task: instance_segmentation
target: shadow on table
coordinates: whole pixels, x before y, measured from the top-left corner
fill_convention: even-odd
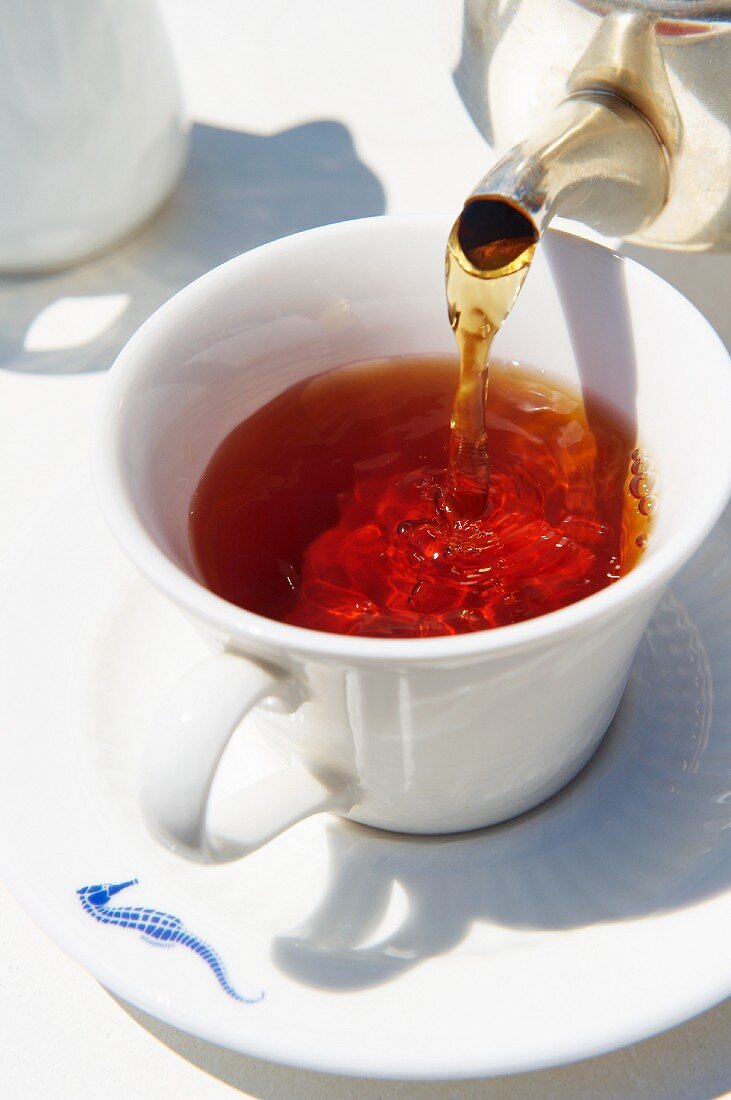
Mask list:
[[[338,122],[318,119],[267,137],[197,124],[192,127],[189,161],[179,187],[152,221],[119,248],[77,267],[47,275],[0,279],[0,369],[30,373],[63,374],[107,369],[131,334],[166,299],[199,275],[231,257],[274,239],[327,223],[382,214],[385,210],[385,193],[376,175],[359,159],[349,130]]]

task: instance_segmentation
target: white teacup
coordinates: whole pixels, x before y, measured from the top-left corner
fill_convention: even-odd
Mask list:
[[[550,232],[540,247],[518,304],[495,343],[495,354],[581,381],[637,419],[639,443],[649,450],[658,473],[658,509],[648,548],[634,570],[615,584],[571,606],[520,624],[461,636],[381,640],[317,632],[272,621],[231,605],[203,586],[191,555],[187,526],[192,493],[215,448],[236,424],[295,381],[341,364],[385,356],[455,352],[446,312],[442,262],[449,221],[431,217],[385,217],[324,227],[266,245],[206,274],[163,306],[128,343],[111,371],[97,439],[97,482],[108,521],[133,562],[208,636],[215,653],[188,672],[166,700],[148,735],[142,799],[149,826],[164,843],[195,859],[221,861],[240,856],[304,817],[327,809],[385,830],[436,834],[472,829],[518,815],[553,794],[578,772],[595,750],[619,703],[637,645],[665,588],[714,525],[731,492],[731,376],[725,349],[705,319],[674,289],[641,267],[582,239]],[[236,726],[249,712],[283,761],[281,771],[258,781],[207,814],[210,790],[222,754]]]

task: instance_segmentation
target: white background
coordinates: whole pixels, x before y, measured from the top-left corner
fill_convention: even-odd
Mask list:
[[[148,231],[115,254],[73,272],[38,280],[7,281],[0,291],[0,397],[17,405],[17,431],[0,439],[3,494],[0,515],[0,560],[41,499],[63,479],[65,467],[84,454],[88,422],[104,368],[139,321],[180,286],[210,266],[267,238],[341,217],[387,212],[456,211],[475,180],[489,167],[491,156],[464,112],[452,84],[432,0],[165,0],[164,5],[194,128],[190,164],[178,195]],[[201,1098],[243,1095],[265,1100],[447,1098],[689,1098],[704,1100],[731,1094],[730,1002],[660,1037],[590,1062],[535,1074],[490,1081],[424,1084],[355,1081],[277,1067],[227,1052],[182,1034],[118,1002],[44,937],[0,885],[0,1095],[11,1098]],[[22,338],[36,314],[59,297],[105,294],[126,295],[130,306],[104,340],[42,360],[22,350]],[[731,337],[728,300],[731,260],[726,255],[680,256],[641,251],[641,259],[679,287],[707,314],[728,342]],[[324,121],[300,134],[288,130]],[[298,168],[288,172],[294,147]],[[12,488],[22,475],[23,496]]]

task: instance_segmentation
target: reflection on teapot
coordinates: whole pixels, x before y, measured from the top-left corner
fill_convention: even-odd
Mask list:
[[[477,185],[467,202],[483,201],[497,211],[505,203],[527,215],[540,234],[555,214],[575,219],[605,234],[647,245],[684,250],[725,249],[731,244],[730,15],[729,3],[711,0],[559,0],[460,0],[462,19],[461,54],[453,76],[458,89],[480,132],[500,151],[514,146]]]

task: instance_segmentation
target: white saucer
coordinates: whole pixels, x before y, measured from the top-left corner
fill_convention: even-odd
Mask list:
[[[538,1068],[596,1054],[661,1031],[731,994],[731,511],[662,604],[642,648],[621,710],[599,754],[571,786],[541,809],[502,827],[451,838],[408,840],[321,816],[304,822],[243,862],[214,869],[190,864],[162,850],[145,833],[136,802],[136,760],[142,733],[159,697],[176,676],[205,649],[185,619],[141,580],[112,545],[85,477],[52,502],[6,562],[0,602],[0,867],[15,893],[41,926],[110,989],[147,1012],[211,1041],[263,1058],[327,1071],[408,1079],[477,1076]],[[270,766],[265,748],[250,740],[231,746],[239,767],[251,776]],[[112,897],[80,887],[137,880]]]

